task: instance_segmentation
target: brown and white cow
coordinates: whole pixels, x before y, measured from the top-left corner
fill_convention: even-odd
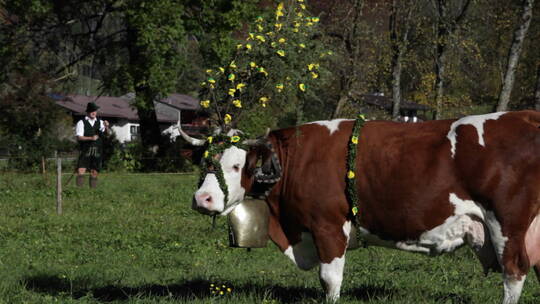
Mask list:
[[[359,200],[358,229],[368,242],[398,249],[434,255],[454,250],[464,244],[470,245],[477,254],[485,270],[502,271],[504,284],[504,303],[518,303],[524,281],[530,267],[540,264],[540,111],[498,112],[456,119],[409,124],[384,121],[368,121],[361,131],[357,153],[357,184]],[[220,161],[229,193],[227,202],[214,174],[207,174],[194,196],[194,207],[205,212],[226,215],[249,193],[254,184],[254,168],[260,158],[275,153],[282,168],[282,178],[268,191],[267,202],[271,211],[269,234],[274,243],[302,270],[320,266],[320,278],[329,300],[337,300],[339,296],[351,222],[345,186],[347,148],[353,124],[352,120],[339,119],[309,123],[301,126],[271,132],[266,139],[273,148],[273,153],[264,146],[253,147],[248,151],[233,146],[223,152]]]

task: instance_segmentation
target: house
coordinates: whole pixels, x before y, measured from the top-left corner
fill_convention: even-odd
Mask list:
[[[56,102],[56,104],[70,112],[75,122],[81,119],[86,115],[85,110],[88,102],[95,102],[100,108],[98,114],[101,119],[108,120],[111,125],[111,129],[122,144],[128,142],[138,139],[140,132],[139,118],[137,114],[137,110],[130,105],[134,97],[133,92],[120,97],[102,96],[66,95],[62,95],[54,94],[50,95]],[[198,100],[190,96],[182,94],[172,94],[164,98],[154,102],[158,122],[161,130],[164,130],[180,121],[183,128],[191,135],[197,135],[205,131],[207,127],[207,118],[199,113],[200,107]]]

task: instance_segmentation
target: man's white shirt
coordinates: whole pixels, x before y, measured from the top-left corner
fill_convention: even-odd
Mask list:
[[[84,136],[84,124],[83,119],[82,119],[78,121],[76,125],[75,135],[78,137],[79,136]],[[92,127],[96,122],[98,120],[100,121],[100,130],[101,132],[105,132],[105,126],[103,120],[99,119],[92,119],[90,117],[86,116],[85,117],[84,119],[88,121]]]

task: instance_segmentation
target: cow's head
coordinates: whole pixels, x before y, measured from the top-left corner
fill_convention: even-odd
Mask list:
[[[240,203],[251,189],[256,181],[267,181],[269,177],[265,164],[271,163],[272,155],[268,147],[266,139],[256,140],[244,140],[238,130],[231,130],[225,135],[215,135],[202,140],[192,138],[180,130],[181,135],[192,144],[206,147],[201,168],[201,174],[198,190],[194,193],[192,208],[204,214],[213,215],[226,215]],[[262,161],[263,167],[256,167]]]

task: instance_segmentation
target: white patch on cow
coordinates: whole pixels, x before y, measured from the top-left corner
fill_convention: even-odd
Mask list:
[[[294,262],[296,266],[303,270],[309,270],[316,266],[319,260],[314,242],[311,233],[303,232],[301,235],[301,241],[298,243],[288,247],[283,253],[290,258]]]
[[[226,215],[233,210],[235,206],[239,204],[243,199],[245,194],[245,190],[241,185],[241,173],[245,163],[247,151],[233,146],[224,151],[220,159],[220,163],[223,173],[228,192],[228,202],[224,202],[224,194],[214,173],[207,174],[200,188],[196,191],[195,196],[196,201],[199,208],[203,208],[212,211],[217,212],[221,215]],[[203,197],[203,194],[207,194],[211,196],[212,200],[210,204],[196,198]]]
[[[504,284],[504,297],[503,304],[517,304],[519,300],[522,290],[525,281],[526,275],[521,276],[520,278],[516,278],[512,276],[505,275],[503,276]]]
[[[327,127],[331,135],[338,130],[339,130],[339,126],[341,122],[349,120],[347,119],[335,119],[333,120],[327,120],[310,122],[309,124],[319,124],[319,125]]]
[[[455,206],[454,215],[448,217],[445,222],[438,226],[421,234],[417,240],[410,240],[394,242],[390,241],[382,240],[378,237],[369,233],[369,231],[360,227],[359,231],[367,242],[371,244],[413,252],[435,255],[446,252],[450,252],[467,242],[471,247],[478,248],[483,245],[485,239],[482,224],[478,221],[473,220],[470,216],[476,216],[482,221],[485,215],[475,202],[471,200],[463,200],[453,193],[449,193],[449,202]]]
[[[457,128],[462,125],[471,125],[475,127],[477,131],[479,144],[485,148],[485,143],[483,135],[484,133],[484,125],[487,120],[497,120],[502,115],[507,112],[499,112],[482,115],[475,115],[464,117],[452,123],[450,130],[447,135],[447,137],[450,141],[451,145],[451,154],[454,159],[455,155],[457,140]]]
[[[341,286],[343,277],[343,273],[345,262],[345,253],[343,256],[334,258],[329,264],[321,263],[320,268],[320,278],[325,286],[326,294],[326,298],[328,301],[335,302],[339,299]]]
[[[440,225],[432,229],[421,234],[418,240],[401,242],[396,243],[396,247],[403,250],[418,252],[434,255],[452,251],[464,244],[466,240],[475,247],[481,247],[484,241],[483,228],[479,222],[472,219],[471,216],[475,216],[481,219],[485,218],[482,211],[474,201],[470,200],[463,200],[453,193],[449,193],[449,202],[455,206],[454,215],[450,216]]]

